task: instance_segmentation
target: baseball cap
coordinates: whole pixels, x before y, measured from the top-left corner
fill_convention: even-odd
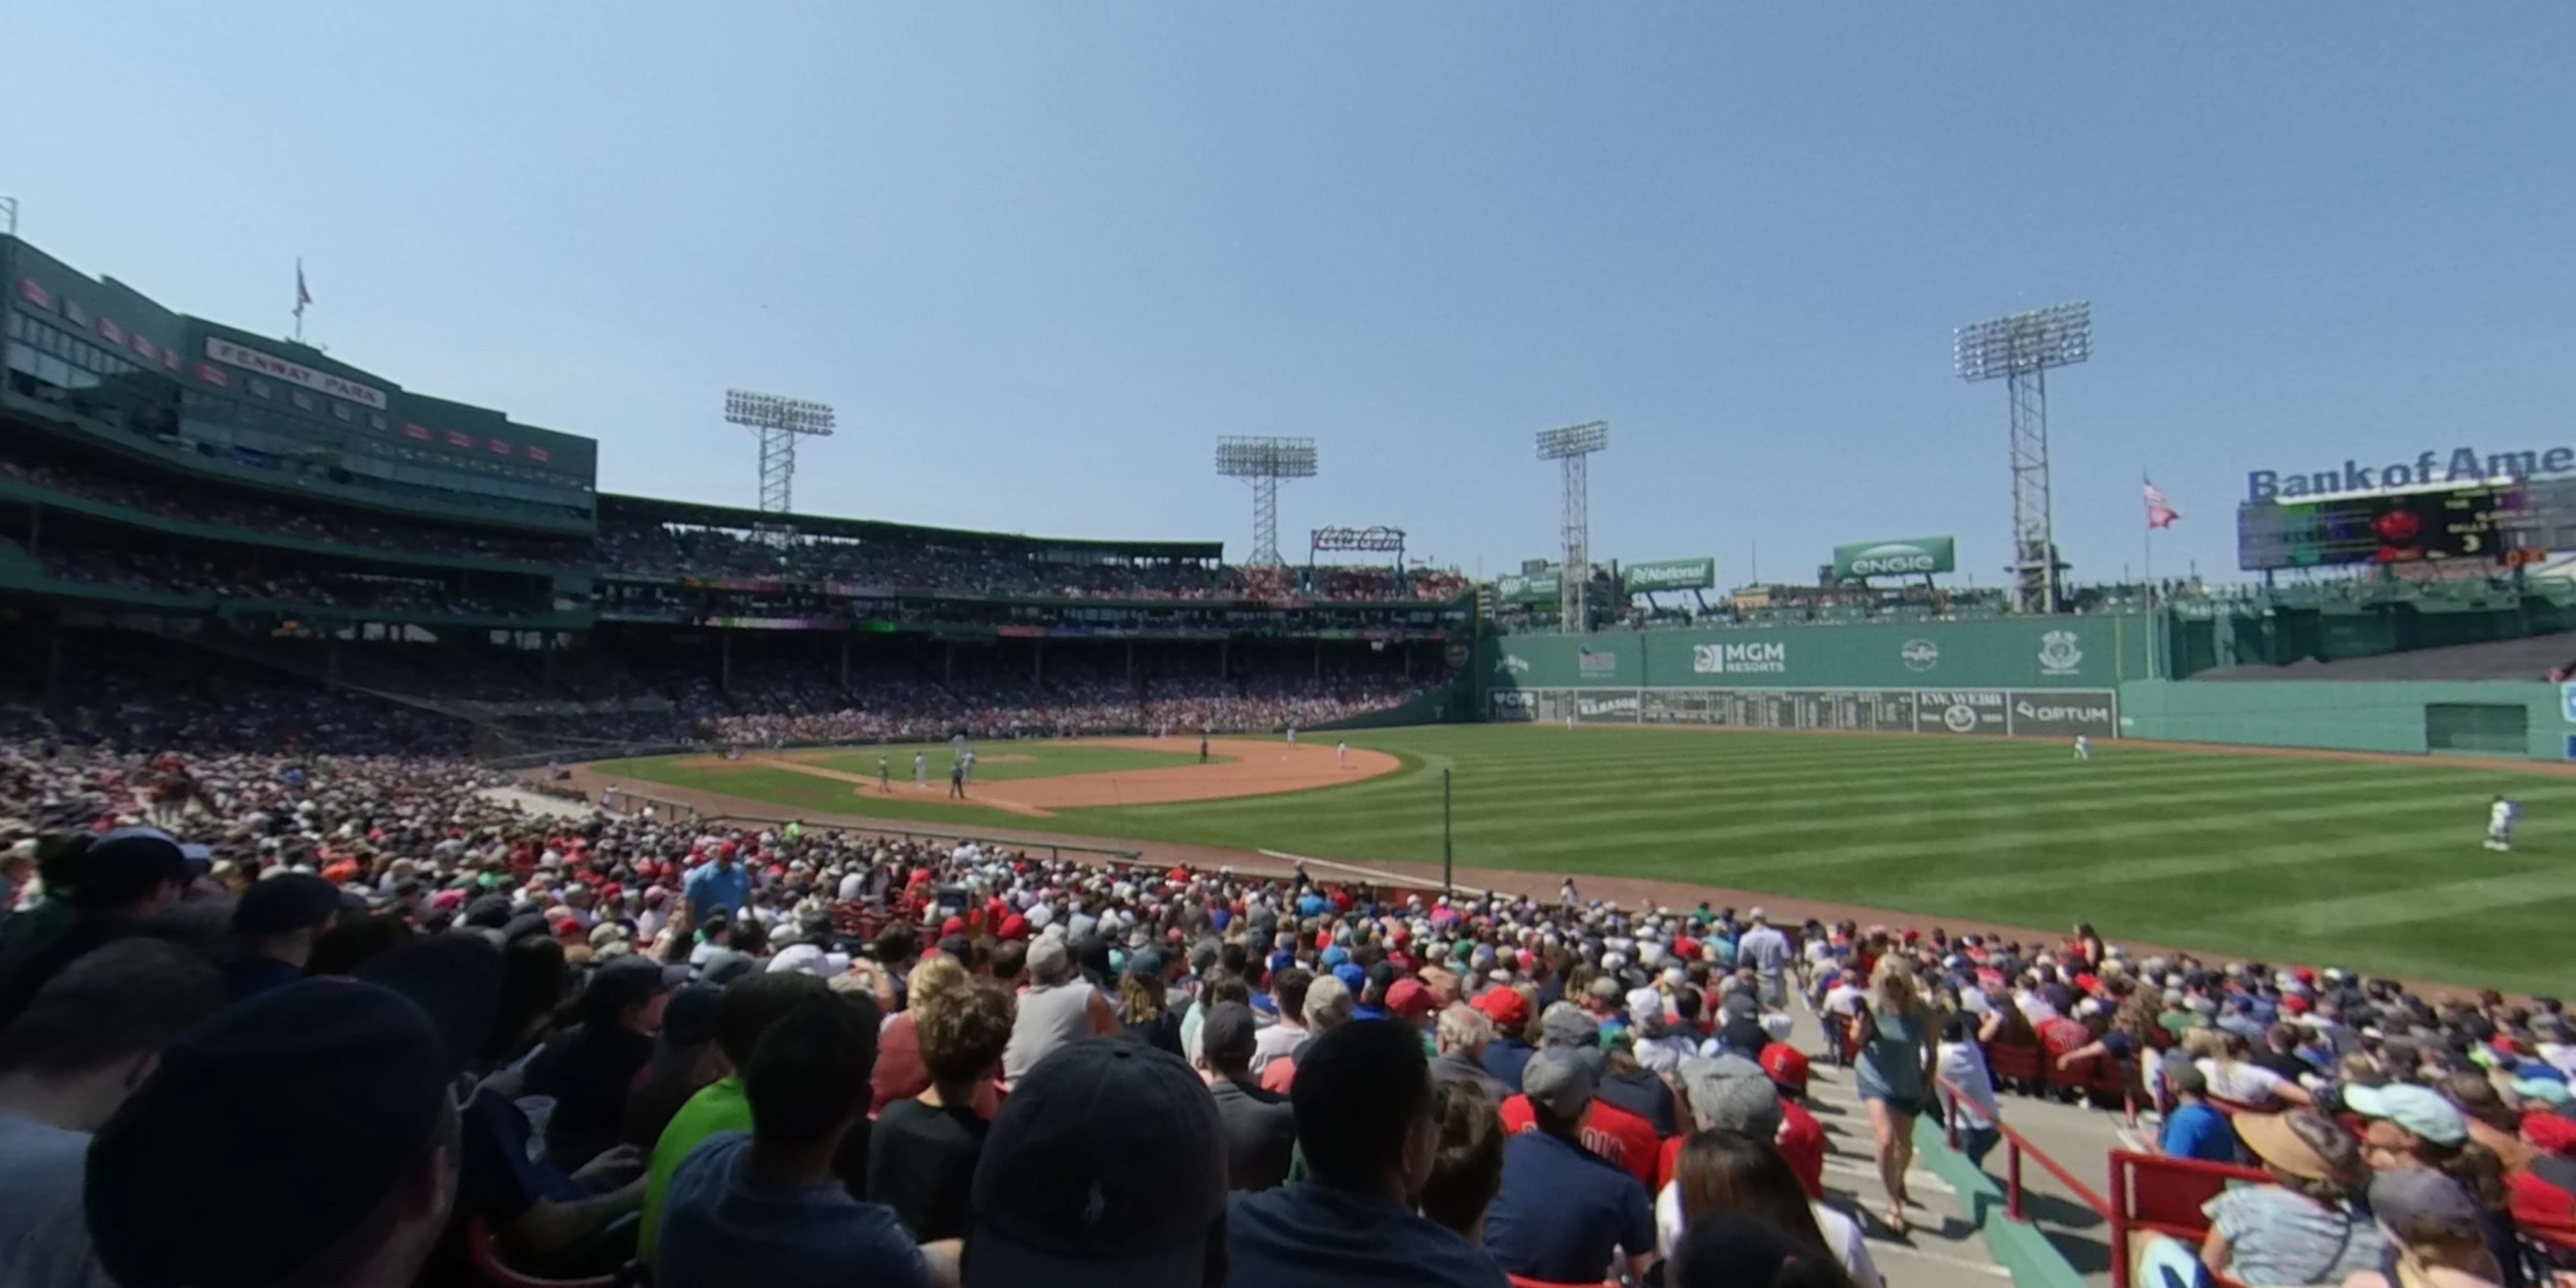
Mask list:
[[[1533,1105],[1546,1108],[1554,1117],[1571,1120],[1580,1116],[1595,1096],[1596,1081],[1590,1068],[1572,1052],[1559,1049],[1543,1051],[1533,1056],[1523,1068],[1522,1090]]]
[[[235,933],[256,938],[275,936],[319,926],[333,919],[343,906],[339,888],[315,874],[287,872],[253,883],[234,904],[231,920]]]
[[[1694,1116],[1701,1127],[1731,1129],[1765,1142],[1775,1138],[1784,1115],[1777,1091],[1765,1070],[1753,1061],[1731,1054],[1712,1058],[1695,1058],[1682,1061],[1678,1070]]]
[[[2379,1087],[2351,1086],[2344,1089],[2345,1108],[2366,1118],[2385,1119],[2412,1134],[2439,1145],[2457,1146],[2469,1138],[2465,1120],[2456,1107],[2430,1089],[2407,1084],[2391,1084]]]
[[[1434,999],[1428,987],[1417,979],[1408,977],[1397,981],[1386,992],[1385,1008],[1390,1014],[1412,1021],[1418,1021],[1431,1015],[1435,1008]]]
[[[1542,1042],[1547,1047],[1593,1047],[1598,1045],[1599,1028],[1596,1020],[1571,1003],[1559,1002],[1548,1007],[1542,1014]]]
[[[2466,1243],[2483,1240],[2483,1226],[2479,1210],[2465,1187],[2443,1173],[2428,1168],[2402,1167],[2380,1172],[2371,1181],[2368,1191],[2369,1209],[2383,1224],[2408,1234],[2445,1233]]]
[[[1208,1242],[1227,1207],[1227,1165],[1222,1130],[1212,1094],[1178,1058],[1139,1043],[1094,1038],[1067,1046],[1042,1060],[1021,1079],[993,1121],[973,1178],[971,1199],[975,1220],[963,1253],[964,1288],[1001,1288],[1044,1282],[1051,1288],[1195,1286],[1204,1278]]]
[[[1765,1046],[1759,1054],[1758,1063],[1774,1084],[1786,1091],[1801,1095],[1808,1086],[1810,1075],[1809,1062],[1802,1052],[1783,1042],[1774,1042]]]
[[[583,1010],[592,1015],[611,1015],[628,1005],[674,989],[690,979],[690,969],[685,966],[666,966],[646,958],[629,956],[617,958],[594,972],[583,994]]]
[[[83,906],[114,906],[140,900],[163,882],[186,883],[203,867],[192,864],[181,844],[167,832],[154,827],[136,826],[113,829],[98,836],[79,854],[71,897]]]
[[[1256,1048],[1257,1022],[1250,1008],[1242,1003],[1226,1002],[1209,1008],[1200,1031],[1201,1048],[1210,1064],[1247,1062]]]
[[[218,1012],[172,1041],[152,1074],[96,1134],[88,1153],[83,1208],[101,1265],[125,1288],[249,1288],[285,1280],[331,1246],[351,1236],[430,1154],[460,1069],[454,1056],[481,1043],[481,1032],[444,1034],[428,1011],[393,989],[355,979],[306,979],[268,991]]]
[[[691,983],[678,988],[674,993],[664,1013],[661,1034],[670,1045],[681,1047],[702,1045],[715,1040],[717,1007],[724,990],[719,986],[703,983]]]
[[[1516,1036],[1526,1027],[1528,1019],[1528,1003],[1518,992],[1508,987],[1495,987],[1477,996],[1470,1004],[1489,1018],[1499,1031]]]

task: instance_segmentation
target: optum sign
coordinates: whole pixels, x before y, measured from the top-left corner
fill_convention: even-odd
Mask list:
[[[1908,540],[1850,544],[1836,547],[1833,559],[1833,577],[1838,580],[1883,576],[1927,575],[1955,570],[1955,538],[1944,536]]]

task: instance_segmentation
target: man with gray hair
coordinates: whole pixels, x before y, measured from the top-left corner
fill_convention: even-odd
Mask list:
[[[1737,962],[1751,966],[1757,976],[1759,1001],[1767,1007],[1780,1008],[1786,1005],[1785,974],[1793,956],[1792,948],[1786,935],[1769,924],[1766,910],[1758,907],[1751,910],[1752,928],[1743,935],[1737,945]]]
[[[1348,987],[1335,975],[1327,973],[1316,976],[1309,985],[1305,997],[1303,1016],[1311,1036],[1296,1049],[1272,1059],[1261,1073],[1260,1086],[1263,1091],[1284,1095],[1291,1091],[1297,1062],[1312,1045],[1327,1033],[1351,1020],[1355,1004]]]
[[[1010,1039],[1003,1054],[1004,1085],[1008,1088],[1054,1051],[1089,1037],[1115,1033],[1121,1028],[1108,1000],[1076,971],[1069,947],[1061,935],[1050,933],[1038,939],[1029,949],[1026,963],[1032,986],[1020,998]]]
[[[1438,1054],[1429,1065],[1434,1080],[1456,1083],[1473,1083],[1485,1088],[1498,1103],[1512,1093],[1502,1082],[1486,1071],[1480,1060],[1493,1035],[1492,1023],[1484,1014],[1463,1003],[1453,1003],[1439,1013],[1434,1031]]]

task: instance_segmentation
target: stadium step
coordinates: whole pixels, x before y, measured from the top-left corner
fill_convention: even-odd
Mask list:
[[[1888,1202],[1878,1171],[1868,1114],[1852,1087],[1851,1073],[1814,1054],[1826,1049],[1820,1024],[1799,1007],[1793,1043],[1812,1055],[1808,1105],[1825,1130],[1828,1146],[1824,1178],[1828,1203],[1862,1224],[1872,1258],[1888,1283],[1906,1288],[1990,1288],[2013,1275],[1996,1261],[1966,1202],[1919,1154],[1908,1173],[1909,1219],[1904,1231],[1889,1230],[1882,1217]],[[2117,1142],[2118,1117],[2051,1102],[2006,1096],[2001,1109],[2012,1126],[2089,1183]],[[2076,1273],[2097,1286],[2109,1283],[2109,1259],[2102,1221],[2035,1162],[2025,1167],[2025,1211]],[[2001,1147],[1986,1160],[1987,1174],[2001,1179],[2005,1156]]]

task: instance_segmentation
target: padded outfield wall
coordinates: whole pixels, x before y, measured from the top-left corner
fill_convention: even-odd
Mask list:
[[[1482,640],[1475,663],[1484,712],[1492,720],[1668,724],[1982,735],[2114,736],[2119,732],[2118,685],[2147,676],[2149,639],[2144,616],[2098,616],[1741,629],[1616,631],[1584,635],[1496,635]]]

